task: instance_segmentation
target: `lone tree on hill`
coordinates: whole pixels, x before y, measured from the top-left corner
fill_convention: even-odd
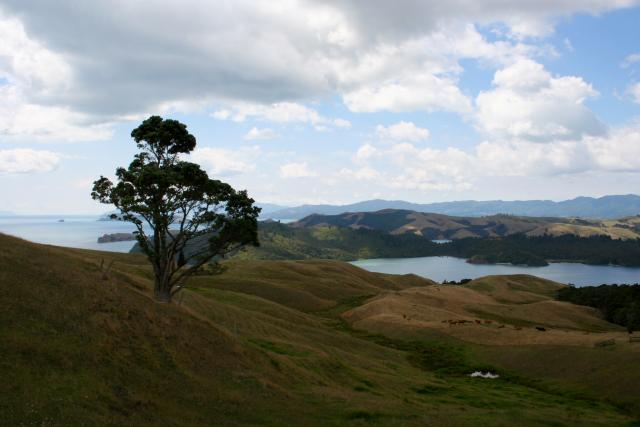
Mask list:
[[[190,153],[196,147],[196,138],[187,131],[186,125],[174,120],[165,120],[158,116],[151,116],[130,133],[140,151],[134,158],[128,168],[120,167],[116,169],[117,180],[115,184],[103,176],[94,182],[92,198],[106,204],[114,204],[120,213],[111,218],[131,222],[136,226],[135,235],[141,249],[147,256],[153,267],[155,282],[155,299],[160,302],[170,302],[173,295],[184,287],[185,281],[201,267],[247,245],[258,246],[257,229],[257,219],[261,208],[253,206],[254,200],[249,198],[246,191],[236,191],[228,184],[209,178],[199,165],[182,160],[179,155]]]

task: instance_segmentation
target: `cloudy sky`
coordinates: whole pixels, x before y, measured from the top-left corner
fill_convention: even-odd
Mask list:
[[[191,158],[217,178],[246,189],[257,201],[291,205],[307,203],[346,203],[378,197],[423,202],[469,199],[564,199],[585,195],[640,193],[640,8],[634,0],[394,0],[143,1],[0,0],[0,209],[23,213],[93,213],[107,210],[89,199],[91,182],[101,175],[111,176],[116,166],[127,165],[136,149],[128,134],[147,115],[158,114],[185,122],[199,143]]]

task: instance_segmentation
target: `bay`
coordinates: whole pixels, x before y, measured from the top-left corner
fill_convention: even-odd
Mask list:
[[[0,232],[25,239],[33,242],[68,247],[116,252],[128,252],[133,246],[135,242],[131,241],[106,243],[98,244],[97,239],[104,234],[121,233],[130,233],[136,229],[132,224],[120,221],[99,221],[100,216],[80,215],[63,216],[45,215],[34,215],[30,216],[16,215],[9,216],[0,216]]]
[[[470,264],[463,259],[452,257],[422,257],[418,258],[376,259],[355,260],[352,264],[369,271],[393,274],[406,274],[411,273],[440,282],[447,280],[459,281],[467,278],[472,279],[489,275],[528,274],[563,283],[571,283],[577,286],[608,284],[636,283],[640,282],[640,267],[632,267],[588,265],[577,263],[553,263],[543,267],[533,267],[506,265],[500,264],[496,265]]]

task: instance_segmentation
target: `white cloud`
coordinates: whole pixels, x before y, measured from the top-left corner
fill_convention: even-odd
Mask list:
[[[303,105],[292,102],[281,102],[270,104],[262,104],[244,103],[233,105],[230,110],[221,110],[213,113],[214,117],[220,119],[230,119],[238,122],[242,122],[249,118],[278,123],[303,123],[318,124],[326,121],[316,111]]]
[[[230,118],[232,114],[229,110],[223,109],[219,110],[212,113],[212,117],[213,117],[219,120],[226,120]]]
[[[246,147],[236,150],[221,148],[204,147],[195,149],[191,154],[191,160],[203,166],[211,175],[226,176],[237,175],[253,171],[255,168],[255,163],[261,153],[260,147],[256,146],[251,147]]]
[[[549,176],[584,172],[593,166],[592,158],[586,146],[580,141],[556,141],[544,144],[527,141],[512,141],[483,142],[476,147],[474,155],[474,161],[478,166],[481,173],[491,176]]]
[[[627,68],[638,62],[640,62],[640,53],[634,53],[630,54],[626,57],[625,58],[620,65],[623,68]]]
[[[106,125],[129,118],[176,109],[187,111],[241,103],[268,105],[304,102],[339,95],[352,111],[451,111],[466,114],[472,109],[470,99],[457,87],[463,58],[473,58],[494,64],[503,64],[541,50],[523,38],[549,33],[558,18],[581,12],[596,14],[634,4],[631,0],[559,0],[542,4],[536,0],[505,2],[501,0],[457,0],[446,3],[410,1],[399,5],[386,1],[341,1],[289,0],[262,2],[240,0],[211,7],[196,0],[186,0],[178,4],[164,3],[160,9],[151,0],[132,2],[124,0],[97,0],[89,7],[79,7],[74,0],[62,0],[52,3],[5,0],[0,18],[0,57],[0,77],[17,89],[24,104],[50,109],[75,129],[82,125]],[[298,108],[288,112],[276,109],[246,112],[267,120],[310,123],[319,129],[346,126],[346,122],[318,118],[314,112]],[[480,26],[507,27],[506,33],[488,40],[475,29]],[[214,117],[241,119],[243,111],[217,110]],[[15,132],[26,132],[28,127],[12,127]],[[50,135],[54,132],[38,131]]]
[[[97,124],[90,123],[88,117],[84,114],[77,112],[65,107],[42,105],[31,103],[21,94],[16,86],[8,85],[0,88],[0,133],[10,137],[21,139],[76,141],[90,141],[105,140],[112,137],[113,132],[109,123]]]
[[[339,171],[337,175],[341,178],[340,183],[344,185],[343,179],[367,181],[375,180],[381,176],[380,172],[368,166],[365,166],[354,170],[349,168],[343,168]]]
[[[425,128],[421,128],[417,126],[412,122],[401,121],[387,127],[380,125],[376,126],[376,133],[379,138],[385,140],[400,141],[415,142],[427,139],[429,136],[429,130]]]
[[[395,176],[390,182],[390,187],[413,190],[461,191],[470,188],[474,179],[476,166],[473,161],[472,157],[465,152],[456,148],[436,149],[429,148],[419,149],[408,143],[401,143],[392,147],[388,152],[392,160],[398,168]]]
[[[640,169],[640,120],[630,124],[612,129],[608,135],[596,137],[589,137],[585,139],[586,146],[595,164],[595,168],[602,170],[620,172],[638,172]]]
[[[365,161],[374,157],[380,154],[380,152],[377,148],[370,144],[365,144],[358,148],[355,156],[357,161]]]
[[[354,159],[357,169],[344,168],[338,173],[341,177],[364,181],[376,180],[376,186],[402,190],[439,191],[459,191],[469,189],[477,175],[478,170],[475,157],[461,150],[454,148],[439,149],[427,148],[420,148],[408,142],[402,142],[377,148],[369,144],[362,145],[358,150]]]
[[[350,122],[341,118],[331,119],[323,116],[313,109],[298,103],[290,102],[281,102],[270,104],[241,103],[232,105],[229,109],[224,109],[216,111],[211,115],[218,120],[230,120],[238,122],[243,122],[248,119],[251,119],[282,124],[290,124],[299,123],[308,124],[321,131],[326,130],[331,126],[346,128],[351,126]]]
[[[597,96],[595,89],[581,78],[572,76],[553,77],[539,64],[531,60],[524,59],[496,72],[493,81],[494,89],[480,93],[476,100],[477,109],[476,120],[477,128],[493,138],[513,138],[544,142],[560,139],[565,140],[574,140],[586,135],[599,135],[605,132],[604,126],[584,104],[585,100]]]
[[[60,159],[59,155],[51,151],[27,149],[8,149],[6,150],[0,150],[0,173],[23,173],[46,172],[52,171],[58,166]]]
[[[297,163],[293,162],[280,166],[280,176],[283,178],[296,178],[313,177],[318,175],[310,169],[307,162],[301,162]]]
[[[351,111],[358,112],[370,112],[385,111],[400,112],[421,110],[430,112],[435,111],[447,111],[463,113],[470,111],[471,105],[469,100],[460,90],[453,79],[445,77],[440,77],[430,74],[424,74],[400,80],[391,80],[362,87],[346,93],[343,98],[344,102]]]
[[[274,139],[280,136],[273,130],[269,128],[262,128],[252,127],[248,133],[244,137],[245,140],[269,140]]]
[[[351,122],[345,119],[337,118],[333,120],[333,125],[340,128],[350,128],[351,126]]]
[[[70,89],[73,83],[73,74],[71,68],[62,56],[47,49],[41,44],[29,38],[21,22],[13,18],[7,18],[0,15],[0,59],[0,78],[5,79],[6,83],[0,86],[0,134],[15,137],[72,141],[89,140],[103,140],[111,137],[110,123],[96,124],[90,122],[90,117],[65,106],[55,104],[56,93]]]
[[[579,139],[571,140],[558,139],[544,143],[535,142],[524,139],[498,139],[482,142],[467,152],[453,147],[441,149],[421,148],[406,141],[382,147],[375,147],[370,144],[364,144],[357,151],[353,160],[358,169],[344,168],[338,173],[343,177],[361,180],[376,180],[376,185],[382,188],[422,191],[463,191],[471,189],[478,180],[489,177],[531,177],[535,178],[574,175],[585,173],[596,173],[637,172],[640,168],[640,121],[614,128],[607,133],[599,135],[587,135]]]

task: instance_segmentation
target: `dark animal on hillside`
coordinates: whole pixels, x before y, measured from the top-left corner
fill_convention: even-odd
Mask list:
[[[542,327],[536,327],[536,330],[541,331],[546,331],[546,328]]]

